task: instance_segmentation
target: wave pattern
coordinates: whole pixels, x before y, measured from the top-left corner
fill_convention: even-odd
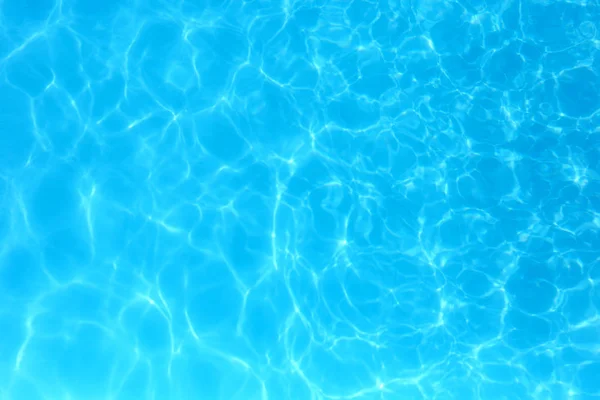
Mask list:
[[[4,0],[0,6],[0,399],[15,400],[60,399],[357,399],[600,399],[600,77],[599,5],[597,1],[363,0],[266,1],[260,0],[133,1]]]

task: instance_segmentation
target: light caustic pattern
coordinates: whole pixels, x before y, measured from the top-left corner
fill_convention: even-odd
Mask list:
[[[600,111],[600,10],[597,1],[360,0],[348,1],[101,1],[3,0],[0,5],[0,400],[60,399],[294,399],[591,399],[600,397]]]

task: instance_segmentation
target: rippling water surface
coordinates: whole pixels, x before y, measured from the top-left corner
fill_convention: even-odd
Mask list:
[[[200,399],[205,400],[450,399],[600,399],[600,5],[597,0],[544,1],[534,0],[314,0],[208,0],[186,1],[2,0],[0,12],[0,400]]]

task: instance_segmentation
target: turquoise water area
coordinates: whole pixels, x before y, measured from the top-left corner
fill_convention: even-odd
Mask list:
[[[6,0],[0,1],[0,400],[401,400],[600,399],[600,3],[596,0],[314,0]]]

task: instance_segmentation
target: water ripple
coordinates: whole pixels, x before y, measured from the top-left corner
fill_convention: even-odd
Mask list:
[[[600,45],[597,28],[600,5],[594,1],[338,1],[138,1],[6,0],[0,4],[0,207],[0,399],[8,399],[427,399],[590,399],[600,397],[599,315],[600,301]]]

